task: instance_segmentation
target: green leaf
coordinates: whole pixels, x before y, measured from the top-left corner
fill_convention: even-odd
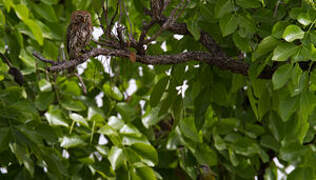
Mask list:
[[[304,151],[304,147],[302,147],[298,141],[292,139],[291,141],[286,144],[282,146],[279,152],[280,153],[279,157],[283,160],[296,163],[302,158],[302,155],[307,151]]]
[[[241,138],[237,138],[233,144],[233,148],[236,153],[239,154],[246,156],[251,156],[257,153],[257,149],[256,146],[252,140],[246,137],[239,137]]]
[[[29,28],[32,32],[33,36],[34,34],[35,40],[40,44],[38,45],[43,45],[44,41],[43,35],[40,27],[35,21],[29,19],[25,19],[24,22]]]
[[[186,23],[189,31],[193,36],[195,40],[199,40],[200,38],[200,28],[199,28],[197,19],[196,18],[190,21],[187,21]]]
[[[8,147],[8,146],[10,139],[10,131],[9,127],[2,127],[4,128],[0,128],[0,152],[1,152],[7,149]]]
[[[294,7],[293,9],[292,7],[289,13],[289,17],[291,17],[293,19],[297,19],[298,15],[302,13],[303,11],[304,13],[304,9],[301,7]]]
[[[5,0],[4,2],[3,0],[4,6],[5,6],[7,11],[10,12],[11,7],[14,7],[14,5],[12,1],[13,0]]]
[[[233,10],[233,5],[231,0],[220,0],[222,1],[218,1],[216,2],[215,11],[215,17],[217,18],[221,18],[228,13],[232,12]]]
[[[123,145],[125,145],[129,146],[136,143],[142,143],[150,145],[150,143],[145,136],[141,136],[139,137],[127,135],[123,135],[122,142]]]
[[[237,5],[238,5],[244,8],[259,8],[261,5],[260,1],[256,0],[238,0],[236,1]]]
[[[32,6],[36,13],[37,13],[46,20],[50,22],[56,22],[57,20],[57,19],[54,9],[51,5],[49,5],[42,3],[37,4],[33,3]]]
[[[170,86],[168,92],[167,96],[164,99],[161,103],[160,105],[160,109],[158,114],[159,118],[159,120],[165,116],[169,112],[169,108],[173,105],[175,100],[176,100],[178,91],[173,87]]]
[[[65,120],[63,114],[62,116],[62,111],[60,110],[58,106],[55,106],[51,105],[50,104],[49,109],[45,114],[45,116],[49,124],[53,126],[60,126],[69,127],[69,126]]]
[[[293,170],[295,171],[293,171],[289,174],[287,179],[290,180],[296,180],[300,179],[309,180],[313,180],[315,179],[315,175],[313,175],[313,169],[310,167],[298,167]]]
[[[52,90],[52,86],[50,82],[45,79],[41,79],[38,84],[39,86],[40,91],[44,92],[48,92]]]
[[[135,9],[140,13],[143,13],[145,8],[144,5],[144,3],[140,0],[133,0],[133,4],[135,5]]]
[[[88,114],[87,112],[88,116],[87,119],[91,121],[95,120],[99,120],[103,122],[104,121],[103,118],[104,120],[104,115],[101,109],[100,109],[95,106],[88,106]]]
[[[18,17],[19,18],[24,21],[28,19],[29,17],[29,9],[23,4],[19,4],[17,5],[13,7],[15,7],[15,11]]]
[[[256,33],[258,31],[256,25],[256,20],[251,16],[243,15],[241,15],[238,17],[239,21],[239,32],[240,36],[245,38],[248,37],[253,37],[254,33]]]
[[[228,134],[228,133],[233,131],[236,127],[237,128],[240,122],[240,120],[235,118],[221,118],[216,125],[216,129],[219,131],[216,133],[221,134]]]
[[[89,157],[85,157],[78,159],[79,161],[85,164],[87,164],[91,165],[95,163],[95,161],[94,156],[87,156]]]
[[[0,27],[5,25],[5,21],[6,21],[5,17],[1,9],[0,11]]]
[[[295,46],[294,44],[287,43],[283,43],[279,45],[278,45],[273,52],[273,55],[272,60],[277,61],[286,61],[292,56],[298,52],[299,46]]]
[[[210,89],[208,88],[206,88],[202,90],[194,100],[194,109],[195,107],[194,114],[194,118],[195,128],[197,128],[197,130],[200,130],[203,126],[205,122],[205,114],[207,111],[211,102],[210,96]],[[221,86],[218,86],[218,87],[219,92],[223,92],[223,96],[216,96],[219,97],[218,99],[214,98],[214,99],[219,105],[223,98],[225,101],[225,90],[221,89]],[[215,94],[218,93],[216,92],[212,92]]]
[[[302,93],[300,99],[300,113],[303,118],[303,121],[307,121],[309,116],[313,111],[316,105],[315,101],[316,99],[316,97],[313,92],[312,94],[310,91],[306,91]]]
[[[108,118],[108,125],[115,129],[116,130],[117,130],[121,129],[124,125],[124,121],[123,121],[115,116],[112,116]]]
[[[50,24],[45,24],[42,22],[38,20],[35,20],[35,21],[40,27],[42,31],[43,35],[44,38],[56,40],[63,40],[63,38],[62,31],[60,29],[62,28],[62,24],[58,24],[54,23]],[[55,47],[56,49],[56,45],[52,43],[48,44],[48,47],[46,47],[44,44],[44,52],[47,49],[49,49],[49,46],[51,46],[54,48],[49,50],[53,51],[54,52],[49,52],[49,55],[54,54],[56,52]],[[48,42],[50,42],[49,40]]]
[[[312,20],[309,13],[307,12],[303,12],[305,13],[300,13],[297,18],[298,22],[305,26],[310,25],[308,24],[312,23]]]
[[[124,96],[123,95],[120,91],[118,87],[114,86],[111,87],[111,85],[107,83],[103,85],[103,92],[108,96],[118,101],[119,101],[123,100]]]
[[[120,148],[115,146],[112,146],[112,147],[108,155],[108,158],[110,162],[113,169],[114,170],[118,169],[123,163],[125,158],[124,156],[123,149]]]
[[[108,136],[118,135],[118,134],[113,128],[108,125],[105,125],[97,131],[100,133]]]
[[[117,111],[119,112],[122,117],[122,118],[125,122],[129,122],[134,120],[135,119],[137,114],[136,107],[132,107],[128,104],[124,103],[118,103],[116,106]]]
[[[229,14],[220,19],[220,26],[223,36],[224,37],[229,35],[233,33],[234,33],[237,28],[238,24],[238,20],[239,21],[237,16],[233,14]]]
[[[82,111],[86,110],[86,107],[81,101],[77,100],[73,100],[70,98],[68,98],[66,99],[61,102],[61,106],[66,109],[72,111]]]
[[[273,87],[276,90],[281,88],[287,83],[291,76],[292,68],[293,68],[291,64],[285,64],[281,66],[274,72],[272,79]]]
[[[122,143],[121,137],[119,136],[118,132],[114,131],[116,130],[114,129],[108,125],[104,125],[103,127],[98,130],[98,134],[99,133],[106,135],[109,139],[110,137],[111,142],[115,145],[120,146]]]
[[[310,74],[311,87],[310,88],[315,91],[316,89],[316,68],[315,70],[314,68]]]
[[[265,88],[263,92],[263,93],[259,99],[258,104],[258,111],[259,119],[261,120],[268,111],[271,110],[271,100],[270,95],[267,88]]]
[[[47,109],[49,105],[53,103],[55,99],[55,97],[54,93],[50,92],[41,92],[43,93],[39,93],[36,97],[35,102],[36,107],[40,110],[43,111]]]
[[[157,82],[157,83],[154,88],[151,94],[150,99],[150,104],[153,108],[154,107],[158,105],[163,94],[169,81],[169,77],[167,76],[162,78]]]
[[[265,135],[261,137],[260,144],[264,147],[271,149],[277,152],[279,150],[280,146],[280,145],[273,136],[269,135]]]
[[[190,151],[184,150],[183,152],[179,154],[179,164],[182,169],[192,178],[189,179],[198,179],[197,176],[197,172],[195,166],[197,163],[194,157]]]
[[[24,166],[28,171],[33,178],[34,174],[34,170],[35,171],[34,167],[34,163],[32,159],[30,157],[26,156],[24,156],[23,160],[23,164]]]
[[[6,50],[5,47],[5,42],[4,41],[0,41],[0,53],[4,54]]]
[[[79,96],[81,94],[81,90],[78,84],[79,83],[77,83],[74,81],[65,81],[61,86],[61,92],[64,94],[74,96]]]
[[[278,39],[282,38],[283,33],[285,29],[288,25],[288,22],[286,21],[278,21],[273,27],[272,32],[272,36]]]
[[[282,38],[289,42],[291,42],[298,39],[302,39],[303,38],[305,33],[299,26],[295,25],[288,25],[284,31]]]
[[[23,72],[24,75],[31,74],[29,73],[35,72],[36,68],[36,63],[34,57],[29,54],[25,49],[22,49],[20,52],[19,57],[22,61],[24,63],[25,67],[22,72]]]
[[[217,164],[217,156],[215,151],[213,150],[207,145],[203,143],[198,145],[196,151],[193,153],[197,160],[200,164],[204,164],[209,166],[213,166]]]
[[[158,164],[158,154],[155,148],[152,146],[148,144],[140,143],[135,143],[130,147],[135,150],[135,152],[141,156],[145,161],[148,165],[153,166]]]
[[[189,138],[195,142],[202,142],[202,140],[198,133],[194,122],[194,118],[192,117],[186,117],[188,118],[183,118],[182,121],[179,122],[179,126],[182,134],[186,137]]]
[[[146,179],[147,180],[154,180],[158,179],[156,178],[154,170],[151,168],[144,166],[145,167],[141,167],[133,169],[135,171],[131,174],[136,176],[132,176],[132,179],[135,180],[137,179],[142,180]]]
[[[159,116],[160,107],[158,106],[154,108],[142,117],[142,122],[145,127],[148,128],[153,125],[157,124],[159,122],[161,118]]]
[[[271,36],[268,36],[262,40],[259,44],[257,48],[253,54],[252,60],[256,60],[260,57],[268,53],[274,49],[275,49],[275,48],[280,42],[279,40]]]
[[[58,0],[41,0],[41,2],[42,2],[49,5],[53,5],[58,3]]]
[[[229,148],[228,150],[229,158],[233,165],[234,167],[235,165],[235,167],[239,165],[239,161],[237,156],[232,149],[233,148]]]
[[[70,119],[71,119],[76,122],[86,127],[89,127],[89,125],[85,118],[83,117],[79,114],[75,113],[70,113],[72,114],[69,114]]]
[[[281,118],[284,122],[289,120],[289,119],[291,116],[297,109],[299,101],[299,97],[297,96],[292,97],[286,96],[284,96],[284,97],[280,99],[279,106],[279,113]]]
[[[250,45],[251,43],[250,39],[240,37],[239,33],[237,32],[236,31],[233,35],[233,39],[234,43],[241,51],[246,52],[250,52],[252,50]]]
[[[120,133],[124,135],[134,136],[136,137],[140,137],[141,135],[141,134],[137,128],[131,124],[126,125],[126,124],[120,129]]]
[[[85,141],[80,138],[81,137],[75,136],[70,137],[64,136],[66,137],[61,138],[60,143],[61,141],[60,145],[61,147],[66,148],[66,149],[80,146],[84,146],[86,145]]]

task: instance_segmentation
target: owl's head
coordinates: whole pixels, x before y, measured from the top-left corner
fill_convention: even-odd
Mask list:
[[[74,23],[91,23],[91,16],[89,12],[87,11],[82,10],[79,10],[72,12],[71,18],[71,22]]]

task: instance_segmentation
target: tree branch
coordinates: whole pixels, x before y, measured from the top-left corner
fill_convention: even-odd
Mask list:
[[[221,69],[225,70],[229,70],[232,72],[241,74],[248,75],[248,69],[249,65],[245,62],[238,60],[227,59],[224,57],[219,56],[215,56],[210,53],[206,52],[195,51],[193,52],[186,52],[177,54],[169,55],[159,55],[155,56],[147,55],[136,55],[136,61],[145,64],[157,65],[170,64],[176,64],[188,62],[193,60],[206,63],[212,65],[214,65]],[[88,60],[89,58],[99,56],[99,55],[121,57],[129,59],[130,52],[126,50],[122,50],[101,48],[95,48],[91,50],[75,59],[68,61],[63,61],[59,63],[54,61],[43,58],[35,52],[32,54],[36,57],[41,61],[51,64],[53,66],[48,67],[48,71],[54,72],[63,70],[71,68],[76,66]],[[266,68],[262,73],[266,75],[261,76],[261,78],[270,78],[272,70]]]
[[[3,61],[9,66],[9,72],[14,78],[15,82],[19,84],[21,86],[23,85],[24,81],[24,77],[20,70],[14,67],[10,61],[4,54],[0,53],[0,56]]]
[[[170,31],[176,34],[191,35],[185,23],[181,23],[175,22],[176,18],[180,16],[181,12],[179,12],[178,16],[175,16],[176,12],[183,3],[184,1],[174,10],[172,12],[168,18],[161,14],[159,18],[155,20],[153,19],[147,24],[145,25],[138,42],[133,42],[127,43],[124,41],[122,29],[118,28],[118,37],[119,42],[115,42],[115,39],[109,40],[103,44],[102,42],[96,44],[103,45],[103,48],[95,48],[70,61],[66,61],[58,62],[46,59],[35,52],[32,54],[43,62],[53,65],[47,69],[50,71],[59,71],[71,68],[80,64],[92,57],[99,56],[99,55],[120,57],[129,58],[130,54],[129,48],[132,47],[136,49],[138,53],[136,56],[136,61],[145,64],[157,65],[162,64],[178,64],[194,60],[212,65],[224,70],[228,70],[234,73],[238,73],[243,75],[248,76],[249,65],[244,61],[235,59],[227,55],[219,45],[214,40],[209,34],[203,31],[200,32],[200,37],[199,41],[209,52],[201,52],[197,51],[180,53],[171,55],[145,55],[145,50],[143,49],[143,45],[148,43],[156,38],[163,31]],[[258,78],[271,79],[272,76],[275,69],[268,66],[263,69]],[[145,39],[147,31],[152,27],[152,25],[157,22],[161,27],[161,29],[149,39]],[[117,3],[116,11],[107,29],[109,33],[109,27],[112,26],[119,7],[120,0]],[[151,11],[145,10],[146,14],[153,16]],[[105,46],[111,47],[115,49],[112,49],[105,48]]]
[[[203,31],[200,32],[200,37],[199,42],[210,52],[216,57],[221,57],[219,61],[221,61],[213,64],[211,64],[217,66],[222,69],[229,70],[232,72],[237,73],[244,74],[242,75],[248,76],[248,70],[249,66],[246,62],[238,61],[235,60],[231,57],[226,55],[226,54],[222,49],[209,34]],[[176,34],[185,35],[191,35],[185,23],[180,23],[174,22],[169,25],[169,26],[167,30],[172,32]],[[258,77],[258,78],[267,79],[271,79],[273,74],[275,70],[274,68],[267,66],[266,66],[259,76]],[[162,15],[159,21],[159,25],[162,26],[168,21],[168,18]],[[150,11],[146,11],[147,14],[151,16]]]

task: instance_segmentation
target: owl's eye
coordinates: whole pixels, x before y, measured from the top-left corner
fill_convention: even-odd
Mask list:
[[[82,21],[86,20],[85,19],[85,17],[81,15],[79,15],[79,19]]]

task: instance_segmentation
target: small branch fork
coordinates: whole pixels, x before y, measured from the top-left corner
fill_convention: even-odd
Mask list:
[[[17,68],[13,66],[8,57],[7,58],[4,54],[0,53],[0,57],[3,61],[3,62],[7,64],[9,68],[9,72],[14,78],[15,82],[19,84],[21,87],[24,83],[24,77],[21,71]]]
[[[88,60],[89,58],[101,55],[128,58],[133,53],[128,49],[133,48],[137,51],[136,55],[136,61],[145,64],[159,65],[160,64],[178,64],[194,60],[216,66],[224,70],[228,70],[234,73],[238,73],[247,76],[248,74],[249,65],[245,62],[241,60],[237,60],[225,54],[221,47],[217,44],[209,34],[203,31],[200,32],[200,37],[199,42],[208,50],[204,52],[196,51],[185,52],[171,55],[147,55],[144,47],[152,45],[150,43],[160,36],[162,32],[167,31],[177,34],[186,35],[191,35],[185,23],[178,23],[176,21],[182,14],[186,6],[186,2],[191,0],[184,0],[173,10],[171,12],[168,17],[162,14],[167,8],[170,1],[168,0],[151,0],[151,3],[159,3],[160,12],[155,11],[155,17],[153,17],[154,8],[150,10],[145,9],[146,14],[153,18],[148,22],[144,22],[143,28],[140,34],[139,38],[135,38],[132,29],[132,24],[122,0],[118,0],[116,6],[115,14],[111,17],[107,17],[108,7],[109,6],[103,7],[103,14],[106,24],[106,29],[101,22],[101,16],[99,16],[100,25],[104,33],[104,37],[97,41],[94,42],[102,47],[98,48],[94,48],[86,52],[75,59],[67,61],[62,61],[58,62],[44,58],[39,53],[35,52],[32,54],[39,60],[52,65],[46,69],[52,72],[65,70],[76,66]],[[259,74],[259,78],[271,79],[274,69],[267,67]],[[127,17],[130,29],[130,32],[126,32],[126,28],[120,22],[124,14]],[[160,25],[160,29],[150,37],[146,37],[149,30],[156,24]],[[112,30],[116,20],[117,25],[113,28],[116,29],[116,34],[113,34]],[[116,17],[118,13],[120,17]]]

